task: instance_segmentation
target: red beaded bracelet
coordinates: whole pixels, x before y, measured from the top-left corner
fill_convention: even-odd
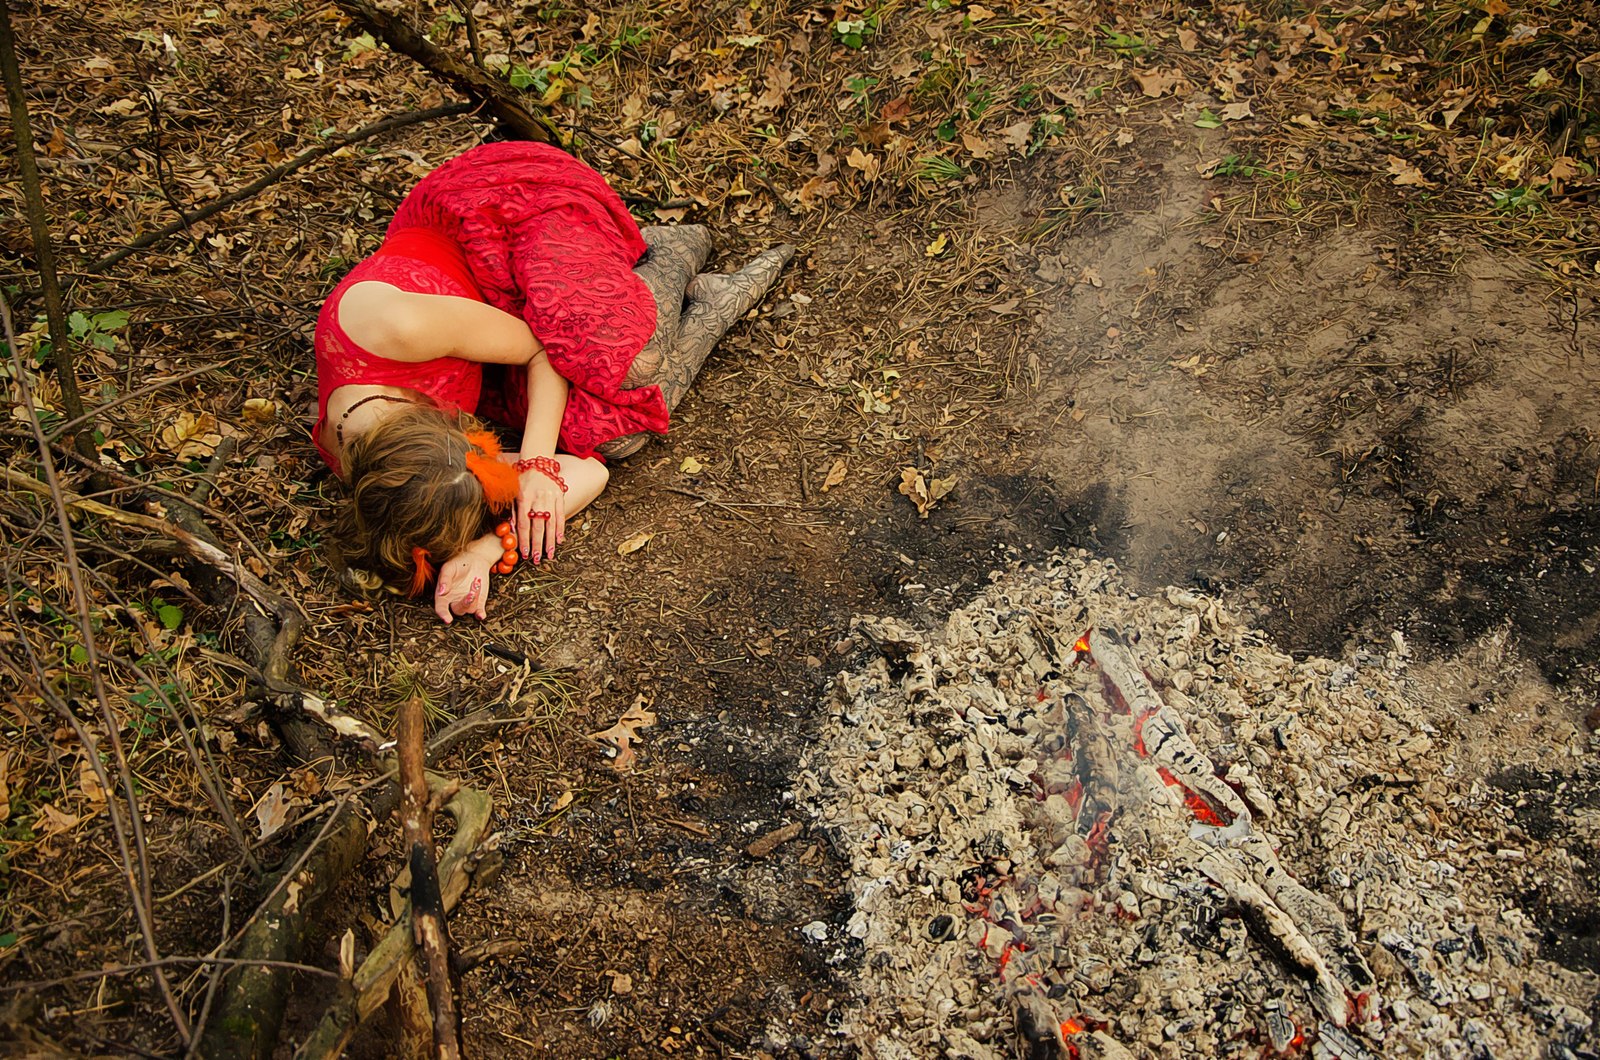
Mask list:
[[[495,527],[494,533],[499,537],[503,551],[501,559],[493,565],[492,571],[503,575],[511,573],[518,562],[517,541],[509,522],[502,522]]]
[[[560,473],[560,464],[556,459],[546,456],[518,459],[513,466],[519,474],[531,469],[539,471],[560,487],[563,493],[568,492],[568,487]]]

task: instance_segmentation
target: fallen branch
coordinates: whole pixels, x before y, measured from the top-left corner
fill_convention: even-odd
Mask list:
[[[424,762],[424,709],[421,697],[413,694],[398,710],[398,761],[403,794],[401,819],[410,872],[410,895],[413,938],[422,959],[429,1006],[431,1012],[434,1055],[441,1060],[458,1060],[460,1054],[454,999],[449,966],[449,936],[432,834],[433,809]]]
[[[282,965],[300,962],[305,952],[307,936],[333,889],[365,856],[368,839],[367,823],[351,801],[338,808],[327,827],[301,844],[290,864],[295,867],[275,886],[268,901],[259,910],[237,947],[241,964],[225,977],[214,1015],[207,1021],[200,1039],[200,1054],[206,1057],[226,1057],[264,1060],[273,1055],[287,1002],[291,972]]]
[[[508,87],[477,67],[467,64],[429,41],[401,19],[362,0],[335,0],[335,4],[366,30],[393,50],[409,57],[462,93],[476,100],[515,138],[560,145],[559,134],[547,119],[533,113],[514,97]]]
[[[98,274],[132,255],[194,225],[240,202],[251,198],[291,173],[321,158],[353,144],[404,127],[473,110],[472,104],[454,103],[419,111],[390,116],[347,133],[337,134],[270,170],[254,181],[159,229],[139,237],[127,245],[102,257],[88,266],[85,271]],[[74,417],[83,415],[81,407],[70,415]]]
[[[396,922],[353,975],[351,994],[336,999],[310,1036],[295,1053],[296,1060],[328,1060],[341,1055],[357,1028],[383,1006],[402,970],[416,952],[410,900],[401,906]],[[443,808],[456,822],[455,833],[438,865],[439,894],[443,911],[453,910],[474,879],[476,851],[488,829],[491,805],[485,792],[461,788]],[[435,790],[442,784],[441,778],[432,777]]]

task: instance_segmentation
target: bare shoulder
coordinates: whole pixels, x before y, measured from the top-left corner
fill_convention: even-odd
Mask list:
[[[406,359],[403,349],[405,329],[400,320],[409,309],[409,298],[406,292],[388,283],[374,280],[365,280],[353,284],[341,294],[336,310],[339,326],[356,345],[371,353],[396,359]]]

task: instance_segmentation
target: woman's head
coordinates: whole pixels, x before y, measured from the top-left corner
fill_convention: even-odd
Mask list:
[[[459,552],[483,531],[493,512],[485,498],[484,465],[497,459],[498,446],[473,417],[418,404],[401,406],[345,445],[342,461],[352,495],[337,519],[336,536],[340,557],[357,584],[374,576],[392,590],[415,595],[430,576],[432,567]]]

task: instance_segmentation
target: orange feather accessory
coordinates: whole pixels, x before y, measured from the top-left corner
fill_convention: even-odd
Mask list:
[[[414,565],[414,572],[408,595],[414,597],[420,595],[427,585],[434,577],[435,569],[429,558],[429,553],[425,548],[418,546],[413,548],[411,553]]]
[[[489,431],[468,432],[467,439],[471,447],[465,457],[467,466],[480,482],[486,503],[493,512],[500,512],[511,508],[519,497],[519,478],[514,469],[499,458],[501,448],[497,438]]]

